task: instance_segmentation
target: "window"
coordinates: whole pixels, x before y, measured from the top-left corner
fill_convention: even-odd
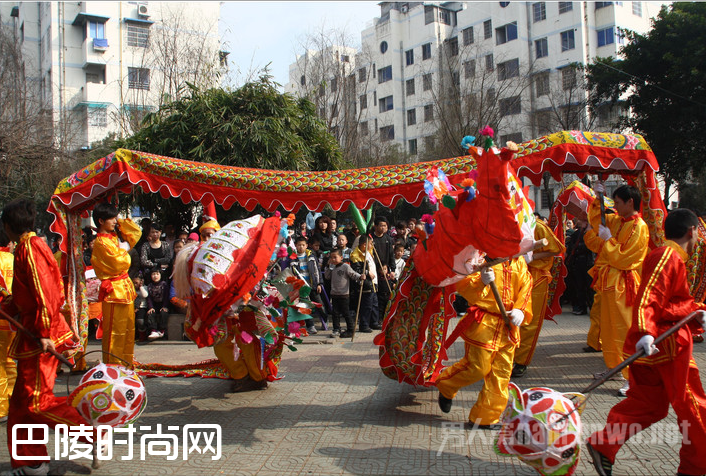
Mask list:
[[[571,67],[567,67],[561,70],[562,80],[562,88],[565,90],[569,90],[577,86],[576,70]]]
[[[433,105],[425,105],[424,108],[424,122],[430,122],[434,120],[434,116]]]
[[[436,7],[427,5],[424,7],[425,19],[425,25],[429,24],[435,21],[435,8]]]
[[[537,2],[532,5],[533,15],[533,24],[538,22],[546,19],[546,6],[545,2]]]
[[[416,109],[414,108],[407,111],[407,125],[415,125],[416,123]]]
[[[378,70],[378,83],[383,83],[391,80],[392,78],[392,67],[390,66],[389,66],[379,69]]]
[[[503,26],[496,29],[496,44],[499,45],[506,43],[513,40],[517,39],[518,35],[517,28],[517,23],[513,22]]]
[[[359,96],[360,105],[360,109],[363,110],[363,109],[367,109],[367,95],[365,94]]]
[[[382,41],[380,44],[380,50],[381,54],[387,53],[386,52],[388,48],[388,45],[386,41]]]
[[[609,44],[613,44],[615,41],[615,37],[613,31],[613,27],[610,27],[597,31],[597,36],[598,46],[604,46]]]
[[[494,68],[494,64],[493,55],[492,53],[490,54],[485,55],[485,66],[486,70],[492,71]]]
[[[456,71],[451,72],[451,76],[452,84],[457,88],[461,87],[460,86],[460,72]]]
[[[341,62],[349,63],[350,61],[350,56],[348,55],[343,55],[342,53],[341,58]]]
[[[414,50],[409,50],[405,52],[406,62],[406,64],[407,66],[415,64],[414,63]]]
[[[475,76],[476,61],[474,60],[468,60],[470,61],[466,61],[463,63],[464,71],[464,77],[467,78],[471,78]]]
[[[554,202],[553,195],[553,191],[551,190],[541,189],[541,208],[546,209],[550,209],[552,206]]]
[[[465,28],[462,32],[463,38],[463,45],[466,46],[474,43],[474,32],[473,27],[467,27],[469,28]]]
[[[92,127],[99,127],[103,128],[107,127],[107,108],[88,108],[88,125]]]
[[[331,79],[331,91],[336,92],[337,90],[338,83],[337,78],[336,79],[335,77]]]
[[[406,80],[406,96],[410,96],[415,94],[415,82],[414,77],[410,79]]]
[[[535,50],[537,59],[548,56],[548,42],[546,37],[541,39],[535,40]]]
[[[568,30],[560,33],[561,38],[561,50],[562,52],[570,50],[575,48],[574,31],[572,30]]]
[[[136,68],[128,67],[128,89],[135,89],[150,90],[150,70],[146,68]]]
[[[597,1],[596,3],[595,1],[595,9],[598,10],[598,9],[610,6],[613,2],[610,1],[606,2]]]
[[[127,23],[127,42],[128,46],[135,47],[147,48],[149,45],[149,28],[135,24]]]
[[[573,2],[559,2],[559,14],[567,13],[568,12],[573,10]]]
[[[324,96],[325,92],[325,88],[323,83],[319,85],[318,89],[318,93],[317,93],[319,97],[320,97]]]
[[[368,136],[369,132],[368,122],[366,121],[360,123],[360,132],[361,136]]]
[[[422,60],[426,60],[431,58],[431,43],[427,43],[422,45]]]
[[[447,39],[447,44],[448,52],[449,56],[457,56],[459,53],[458,37],[455,37],[448,40]]]
[[[498,76],[498,80],[506,80],[515,77],[519,76],[519,59],[515,59],[500,63],[497,66]]]
[[[376,78],[376,67],[375,63],[373,63],[372,70],[372,74],[373,78]]]
[[[105,39],[104,23],[95,22],[90,20],[88,23],[88,37],[92,39]]]
[[[365,67],[362,67],[362,68],[358,70],[358,79],[359,83],[361,83],[365,82],[367,74],[367,71]]]
[[[492,37],[492,21],[490,20],[486,20],[483,25],[484,29],[484,39],[488,39]]]
[[[374,106],[375,104],[376,106],[378,102],[377,99],[377,95],[376,91],[373,91]]]
[[[87,72],[86,75],[86,82],[89,83],[100,83],[100,78],[98,73],[91,73]]]
[[[423,84],[423,91],[428,91],[432,89],[432,75],[431,73],[427,73],[422,76]]]
[[[638,17],[642,17],[642,2],[637,1],[633,1],[632,4],[632,13]]]
[[[379,103],[379,112],[382,113],[393,109],[393,96],[386,96],[388,97],[380,98]]]
[[[427,136],[423,138],[424,140],[424,146],[426,151],[430,151],[434,149],[435,145],[435,140],[434,136]]]
[[[522,142],[522,134],[521,132],[517,132],[515,133],[505,134],[499,142],[503,144],[504,144],[509,141],[514,142],[517,144],[521,144]]]
[[[408,141],[408,153],[411,155],[417,155],[418,151],[417,146],[417,139],[412,139]]]
[[[535,97],[540,97],[549,94],[550,86],[549,76],[549,72],[545,72],[534,75]]]
[[[520,96],[513,96],[515,97],[505,98],[500,100],[499,103],[500,115],[503,116],[521,114],[521,105]]]
[[[439,9],[439,19],[442,24],[451,25],[451,12],[448,10],[443,9]]]
[[[395,135],[394,132],[394,125],[389,125],[391,126],[385,126],[380,128],[380,138],[382,142],[386,142],[389,141],[394,140]]]

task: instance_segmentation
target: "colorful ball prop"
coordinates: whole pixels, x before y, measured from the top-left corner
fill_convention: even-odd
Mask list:
[[[510,397],[506,408],[501,418],[502,427],[495,442],[495,450],[498,454],[515,456],[545,476],[572,475],[578,462],[581,439],[581,423],[580,416],[585,398],[581,393],[561,393],[548,388],[536,387],[521,391],[517,385],[510,383],[508,388]]]
[[[119,365],[102,363],[85,373],[78,386],[68,397],[68,401],[88,423],[94,426],[107,425],[116,428],[124,427],[136,421],[144,409],[147,401],[146,392],[142,379],[133,371]]]

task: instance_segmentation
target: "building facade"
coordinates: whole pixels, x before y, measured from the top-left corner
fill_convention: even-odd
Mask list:
[[[53,115],[53,133],[69,150],[86,149],[112,132],[118,135],[130,133],[146,112],[157,109],[162,102],[180,96],[186,81],[214,85],[225,57],[221,51],[218,30],[220,7],[219,2],[112,2],[89,1],[81,2],[0,2],[0,21],[4,29],[14,35],[22,54],[22,69],[28,92],[34,106]]]
[[[339,138],[344,147],[367,147],[368,154],[386,144],[407,162],[461,155],[460,140],[467,135],[476,135],[486,123],[495,128],[499,145],[508,140],[519,142],[563,129],[611,131],[620,113],[619,107],[602,107],[597,115],[590,114],[587,105],[588,98],[580,68],[596,57],[616,56],[624,41],[620,28],[646,33],[663,2],[497,2],[380,2],[381,16],[360,34],[362,46],[354,58],[348,82],[356,86],[342,104],[319,109],[326,112],[344,107],[351,111],[358,128],[354,131],[351,125],[338,125]],[[290,83],[286,89],[296,94],[305,94],[326,78],[318,77],[305,84],[299,81],[304,73],[297,62],[290,67]],[[536,191],[535,200],[540,210],[551,206],[553,193]]]

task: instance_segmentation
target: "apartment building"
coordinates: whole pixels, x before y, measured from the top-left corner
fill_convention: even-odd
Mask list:
[[[576,66],[586,64],[596,57],[616,56],[624,41],[620,28],[646,33],[650,26],[650,19],[658,14],[663,2],[380,2],[381,15],[361,33],[362,47],[355,56],[348,81],[356,86],[342,104],[351,114],[340,120],[353,118],[359,127],[354,134],[341,134],[343,130],[353,131],[352,126],[336,125],[343,147],[395,146],[409,162],[461,154],[460,142],[464,135],[475,135],[485,123],[495,127],[500,144],[508,140],[519,142],[562,129],[611,130],[621,111],[605,106],[595,117],[589,114],[582,76]],[[318,77],[306,84],[296,82],[303,74],[296,62],[290,68],[289,92],[303,94],[320,84],[326,77]],[[537,193],[536,200],[540,210],[551,206],[552,194]],[[329,112],[342,106],[329,104],[321,110]],[[328,101],[339,101],[329,96]]]
[[[165,99],[178,97],[186,81],[216,85],[218,68],[225,65],[226,53],[220,51],[218,28],[221,5],[217,2],[117,2],[85,1],[81,2],[0,2],[0,22],[5,30],[13,35],[22,54],[22,72],[33,106],[53,114],[53,134],[71,150],[90,148],[91,144],[106,137],[110,133],[129,134],[146,113],[157,108]]]

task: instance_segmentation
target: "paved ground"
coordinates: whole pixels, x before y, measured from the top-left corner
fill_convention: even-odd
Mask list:
[[[328,339],[321,334],[307,338],[295,353],[285,350],[280,370],[285,377],[265,390],[237,394],[229,393],[231,383],[225,380],[193,378],[153,378],[146,381],[149,403],[138,424],[151,426],[151,431],[137,431],[134,458],[123,462],[116,458],[92,474],[190,475],[212,474],[267,475],[427,475],[530,475],[535,473],[515,458],[497,455],[492,451],[493,432],[469,432],[461,428],[482,384],[478,383],[461,391],[450,414],[441,414],[436,402],[438,393],[433,389],[417,388],[392,381],[382,374],[378,365],[378,348],[372,345],[373,334],[357,334],[356,341]],[[589,317],[564,314],[556,318],[558,324],[546,321],[532,367],[518,383],[522,388],[541,385],[564,391],[579,391],[589,383],[591,374],[604,368],[601,354],[583,354]],[[170,461],[164,456],[150,456],[140,462],[138,441],[141,435],[154,433],[159,423],[167,434],[167,426],[191,424],[220,424],[222,428],[222,457],[214,462],[208,453]],[[619,475],[639,475],[675,474],[680,439],[672,412],[660,428],[648,431],[623,447],[613,473]],[[136,356],[141,362],[186,363],[212,358],[212,352],[187,342],[166,342],[137,347]],[[618,402],[619,382],[609,382],[593,392],[583,416],[584,434],[602,425],[611,406]],[[90,461],[80,459],[51,464],[53,474],[89,474]],[[701,369],[706,369],[706,343],[695,346],[695,357]],[[582,457],[576,474],[594,474],[588,458]],[[450,349],[450,358],[457,360],[463,350],[460,341]],[[0,457],[0,470],[9,469],[5,449]],[[127,455],[126,446],[117,446],[114,451],[119,458]],[[65,375],[57,382],[57,394],[65,391]],[[6,448],[6,436],[0,431],[0,447]],[[71,378],[73,387],[79,380],[75,376]]]

